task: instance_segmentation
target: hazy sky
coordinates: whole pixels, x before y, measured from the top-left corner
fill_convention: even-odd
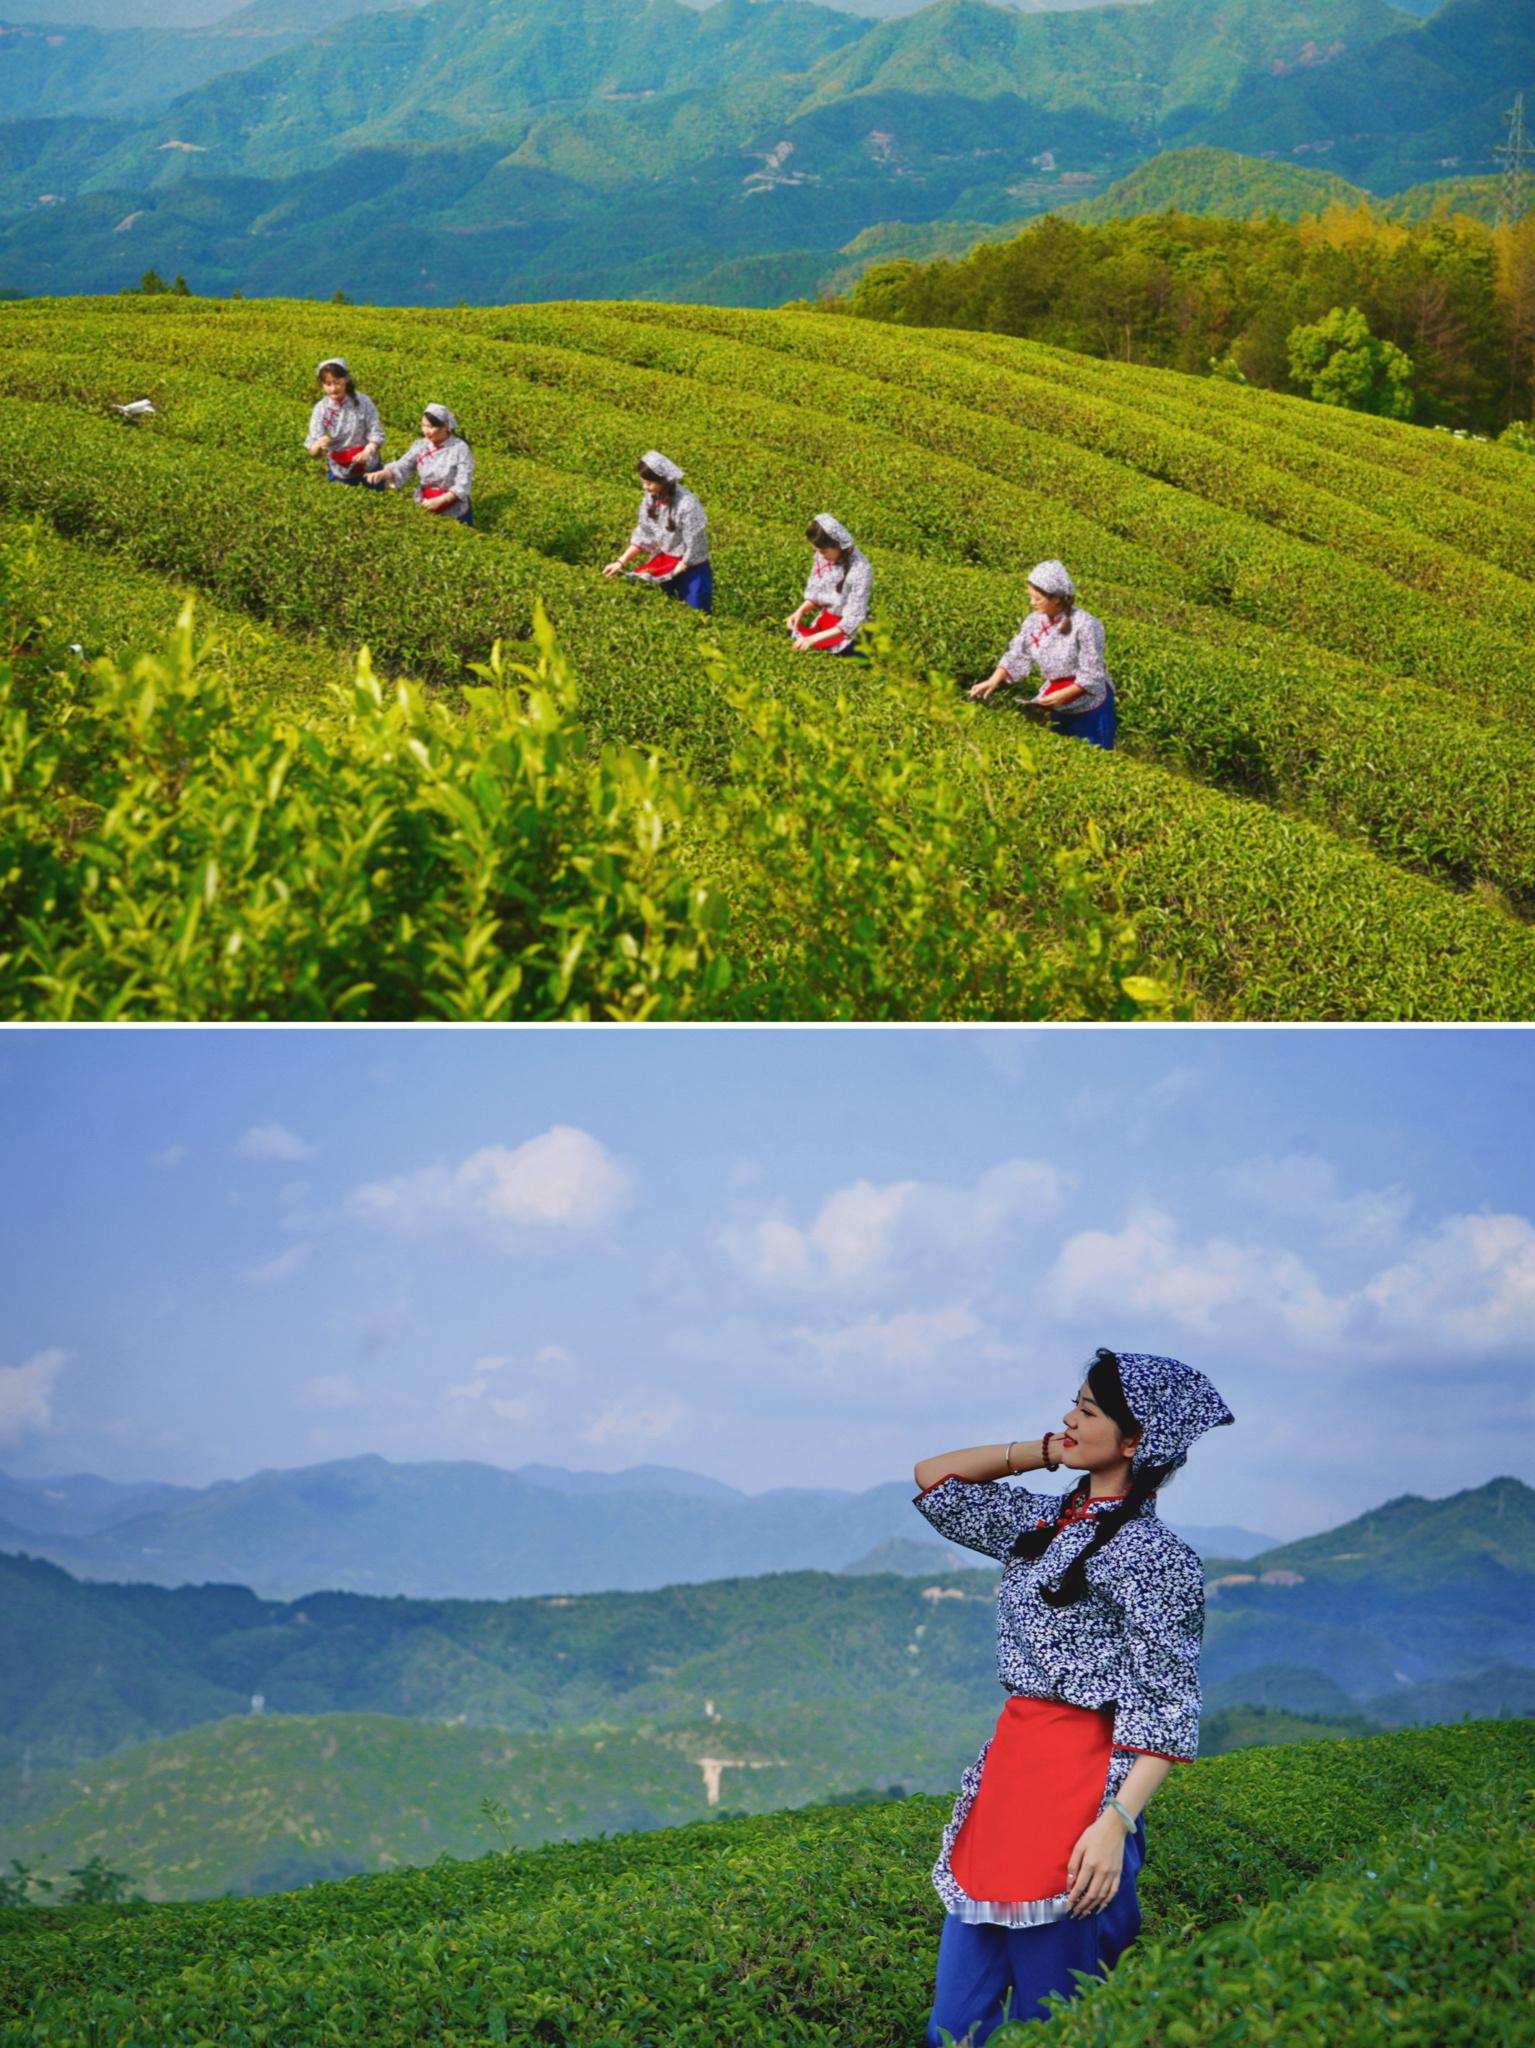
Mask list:
[[[1208,1372],[1238,1419],[1199,1443],[1166,1502],[1184,1523],[1231,1522],[1292,1538],[1408,1491],[1436,1497],[1505,1473],[1534,1479],[1535,1204],[1528,1034],[1469,1030],[470,1030],[224,1029],[7,1031],[0,1040],[5,1325],[0,1340],[0,1469],[34,1478],[83,1471],[194,1484],[373,1451],[397,1461],[467,1457],[610,1470],[652,1461],[706,1472],[752,1492],[783,1483],[864,1487],[908,1476],[917,1456],[1056,1427],[1096,1345],[1172,1353]]]

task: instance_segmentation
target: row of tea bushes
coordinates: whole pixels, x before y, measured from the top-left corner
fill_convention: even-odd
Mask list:
[[[1186,426],[1176,431],[1119,398],[1079,395],[1026,356],[1000,376],[966,362],[962,377],[935,378],[926,359],[908,346],[896,395],[890,349],[877,328],[853,322],[830,357],[813,363],[731,336],[678,335],[668,321],[610,318],[598,307],[553,317],[536,308],[493,315],[494,331],[520,349],[575,344],[607,364],[621,359],[719,392],[735,388],[814,411],[855,431],[888,425],[898,406],[902,432],[935,454],[975,463],[998,477],[1069,504],[1195,571],[1218,532],[1225,546],[1253,541],[1257,526],[1321,546],[1329,555],[1383,572],[1411,599],[1428,592],[1519,637],[1535,625],[1535,593],[1521,576],[1490,565],[1468,524],[1453,544],[1422,534],[1370,502],[1289,475],[1250,440],[1240,451]],[[977,445],[977,415],[985,422],[984,442]],[[1291,554],[1288,563],[1303,570],[1307,557]],[[1174,487],[1147,493],[1145,483]]]
[[[223,2048],[412,2048],[506,2042],[600,2048],[715,2048],[723,2040],[776,2048],[907,2048],[925,2022],[942,1912],[928,1875],[948,1801],[919,1797],[886,1805],[810,1809],[317,1885],[293,1894],[183,1906],[17,1909],[0,1916],[0,2048],[158,2048],[216,2042]],[[1493,1907],[1483,1913],[1489,1971],[1470,1988],[1485,2002],[1489,2039],[1503,2048],[1528,1955],[1511,1954],[1503,1889],[1526,1857],[1500,1831],[1452,1833],[1442,1811],[1452,1797],[1471,1815],[1485,1792],[1504,1824],[1516,1820],[1508,1795],[1535,1761],[1530,1722],[1479,1723],[1237,1753],[1174,1772],[1148,1815],[1142,1939],[1064,2025],[1089,2028],[1107,1998],[1124,1997],[1128,2026],[1178,1999],[1205,2025],[1240,2021],[1243,2002],[1204,2006],[1220,1979],[1197,1974],[1204,1947],[1227,1938],[1260,1989],[1288,1967],[1293,1998],[1327,1985],[1303,2012],[1306,2027],[1326,2012],[1337,2040],[1360,2016],[1343,2005],[1359,1948],[1441,1984],[1440,1943],[1463,1974],[1475,1921],[1467,1897],[1472,1847],[1494,1856]],[[1348,1857],[1363,1849],[1377,1874],[1397,1835],[1420,1846],[1400,1909],[1387,1888],[1350,1897]],[[1355,1947],[1324,1980],[1302,1929],[1333,1868],[1341,1877],[1322,1909]],[[1197,2048],[1223,2034],[1083,2033],[1081,2039],[1155,2041]],[[1321,2041],[1313,2032],[1232,2034],[1230,2041]],[[1448,1883],[1422,1868],[1424,1854],[1454,1868]],[[1417,1961],[1401,1945],[1408,1927],[1418,1929]],[[1137,1984],[1161,1993],[1135,2013]],[[1414,2048],[1430,2048],[1430,2035],[1404,2032]]]

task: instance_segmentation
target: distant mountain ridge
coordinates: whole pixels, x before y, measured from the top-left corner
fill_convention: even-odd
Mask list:
[[[0,125],[0,285],[46,291],[117,288],[150,263],[203,289],[433,303],[566,296],[643,296],[759,304],[814,290],[846,244],[877,223],[1014,220],[1091,194],[1160,150],[1213,142],[1249,154],[1279,153],[1385,190],[1442,174],[1448,133],[1463,170],[1490,170],[1502,130],[1498,79],[1529,69],[1535,33],[1501,19],[1498,0],[1455,0],[1425,23],[1380,0],[1167,0],[1043,13],[957,0],[878,20],[796,0],[721,0],[704,12],[673,0],[437,0],[315,28],[301,43],[155,104],[182,62],[205,65],[207,46],[151,64],[123,43],[125,71],[23,38],[9,58],[28,121]],[[1339,96],[1316,82],[1347,71],[1356,100],[1377,50],[1386,87],[1362,98],[1372,128],[1338,127]],[[290,33],[278,0],[260,0],[245,26]],[[315,214],[312,176],[323,168],[329,206]],[[656,210],[657,193],[686,190],[687,207]],[[614,228],[632,216],[647,220],[643,239]]]
[[[208,1581],[251,1586],[261,1597],[289,1599],[329,1589],[420,1597],[493,1598],[631,1589],[768,1571],[845,1568],[888,1539],[924,1542],[936,1557],[943,1548],[912,1513],[910,1481],[896,1481],[858,1493],[820,1488],[778,1488],[752,1496],[706,1476],[650,1465],[608,1475],[531,1464],[513,1472],[474,1461],[401,1465],[369,1454],[320,1465],[262,1472],[202,1489],[119,1489],[80,1476],[65,1482],[0,1481],[0,1514],[26,1533],[11,1545],[88,1577],[165,1584]],[[1182,1530],[1196,1548],[1240,1556],[1272,1540],[1245,1530]]]

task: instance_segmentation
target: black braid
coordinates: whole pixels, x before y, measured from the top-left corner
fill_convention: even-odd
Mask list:
[[[1092,1536],[1053,1585],[1040,1583],[1040,1598],[1056,1609],[1076,1604],[1091,1591],[1086,1570],[1088,1560],[1107,1545],[1127,1522],[1139,1514],[1144,1503],[1170,1480],[1174,1466],[1148,1466],[1132,1473],[1126,1499],[1094,1518]],[[1125,1400],[1117,1356],[1101,1348],[1086,1373],[1093,1396],[1125,1436],[1135,1434],[1142,1427]],[[1061,1515],[1090,1497],[1091,1474],[1083,1474],[1076,1486],[1060,1500],[1055,1521],[1019,1533],[1008,1556],[1033,1561],[1042,1556],[1059,1530]]]

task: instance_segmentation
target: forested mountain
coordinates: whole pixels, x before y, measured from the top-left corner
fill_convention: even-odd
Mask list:
[[[951,0],[880,21],[797,0],[720,0],[702,12],[677,0],[451,0],[329,24],[262,61],[208,78],[212,49],[296,33],[279,0],[260,0],[213,35],[164,43],[77,34],[58,47],[25,34],[0,47],[30,118],[0,127],[0,285],[30,291],[117,288],[151,266],[202,288],[429,302],[620,294],[762,303],[814,289],[846,245],[875,223],[1014,220],[1093,193],[1163,148],[1209,142],[1340,173],[1380,190],[1444,172],[1491,170],[1508,79],[1535,72],[1535,31],[1494,0],[1455,0],[1426,24],[1379,0],[1173,0],[1040,12]],[[199,67],[207,82],[165,98]]]
[[[82,1584],[55,1565],[0,1555],[0,1738],[11,1761],[73,1761],[246,1708],[256,1693],[273,1712],[372,1711],[524,1729],[566,1726],[605,1716],[631,1721],[702,1714],[705,1698],[731,1719],[762,1728],[839,1703],[857,1726],[856,1699],[892,1688],[908,1701],[995,1684],[989,1662],[995,1570],[957,1546],[938,1544],[928,1575],[781,1572],[626,1592],[498,1601],[383,1599],[321,1590],[292,1601],[261,1600],[245,1587]],[[1259,1688],[1254,1703],[1334,1710],[1342,1700],[1380,1716],[1379,1696],[1422,1684],[1445,1684],[1494,1664],[1535,1669],[1535,1566],[1529,1562],[1535,1491],[1503,1478],[1438,1502],[1406,1497],[1308,1543],[1208,1565],[1205,1681],[1226,1705],[1244,1698],[1244,1680]],[[827,1653],[834,1643],[859,1646],[850,1659]],[[1277,1671],[1289,1671],[1289,1693],[1274,1694]]]
[[[0,1557],[0,1856],[128,1860],[161,1897],[278,1886],[445,1849],[464,1855],[486,1845],[478,1797],[495,1792],[520,1843],[688,1820],[719,1806],[759,1812],[880,1786],[942,1791],[974,1753],[996,1711],[994,1569],[947,1545],[927,1576],[782,1573],[645,1592],[498,1602],[385,1600],[339,1594],[265,1603],[242,1587],[87,1586],[45,1563]],[[1535,1706],[1531,1488],[1505,1478],[1441,1501],[1403,1497],[1324,1535],[1210,1572],[1201,1752],[1422,1721],[1525,1714]]]

